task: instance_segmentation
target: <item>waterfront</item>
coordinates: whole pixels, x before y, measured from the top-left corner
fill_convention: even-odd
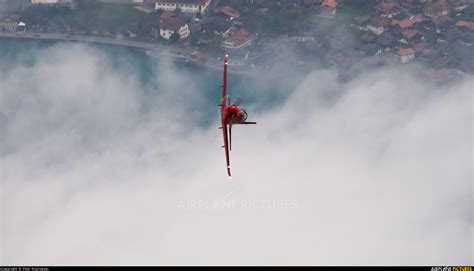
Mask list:
[[[216,115],[216,106],[220,99],[220,88],[222,77],[221,67],[206,68],[193,62],[176,61],[170,57],[151,57],[142,48],[122,46],[118,46],[107,44],[80,42],[69,42],[53,40],[19,39],[0,38],[0,71],[6,73],[11,69],[20,65],[27,67],[34,65],[41,54],[53,54],[55,50],[62,49],[67,51],[71,48],[84,48],[100,57],[106,67],[113,70],[121,75],[139,79],[141,89],[136,91],[143,91],[159,94],[157,78],[166,70],[175,70],[190,79],[189,86],[196,94],[203,97],[202,103],[196,103],[198,115],[207,116],[198,118],[198,122],[210,125]],[[262,73],[252,76],[233,73],[229,78],[229,92],[231,96],[240,96],[244,98],[246,106],[258,106],[260,110],[267,110],[282,102],[283,98],[290,94],[290,90],[298,81],[300,77],[296,76],[291,80],[285,80],[284,83],[276,84],[274,78],[279,76]],[[79,68],[81,63],[77,63]]]
[[[52,33],[22,32],[6,32],[0,31],[0,39],[29,40],[35,40],[63,42],[77,42],[115,46],[119,46],[145,50],[144,51],[151,57],[158,58],[165,58],[180,62],[192,63],[196,65],[210,69],[217,70],[221,70],[221,63],[213,57],[207,56],[202,56],[200,52],[180,49],[177,50],[170,47],[164,46],[157,43],[150,43],[125,39],[95,36],[79,35],[72,34]],[[251,71],[242,69],[242,67],[236,67],[232,64],[229,68],[229,73],[232,73],[246,75],[252,75]]]

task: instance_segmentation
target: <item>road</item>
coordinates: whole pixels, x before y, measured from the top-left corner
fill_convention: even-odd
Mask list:
[[[81,42],[97,43],[113,45],[124,46],[143,49],[160,49],[159,45],[136,41],[121,39],[110,38],[93,36],[77,35],[64,34],[54,33],[47,33],[25,32],[0,32],[0,37],[7,38],[15,38],[49,40],[53,40]]]
[[[0,38],[8,38],[31,39],[43,40],[60,41],[80,42],[95,43],[110,45],[122,46],[146,50],[146,51],[150,52],[157,57],[163,57],[181,61],[192,61],[192,59],[186,54],[175,52],[169,48],[161,45],[129,40],[103,37],[81,35],[77,35],[54,33],[23,32],[0,32]]]
[[[206,62],[197,62],[190,57],[190,52],[177,52],[171,48],[160,45],[143,42],[120,39],[102,37],[81,35],[77,35],[54,33],[23,32],[0,32],[0,38],[34,39],[39,40],[64,41],[96,43],[110,45],[123,46],[140,49],[144,49],[148,56],[159,58],[166,58],[178,61],[193,63],[206,68],[217,70],[223,69],[220,61],[216,61],[214,58],[208,59],[212,61]],[[229,66],[229,73],[250,74],[250,71],[243,71]]]

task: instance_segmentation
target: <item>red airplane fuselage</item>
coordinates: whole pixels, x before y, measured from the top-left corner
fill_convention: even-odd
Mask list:
[[[222,120],[227,124],[237,124],[241,123],[245,121],[247,117],[245,110],[239,108],[239,107],[235,105],[231,105],[229,106],[223,106],[222,109]]]

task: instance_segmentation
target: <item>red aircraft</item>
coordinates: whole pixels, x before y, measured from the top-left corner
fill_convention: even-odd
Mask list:
[[[238,101],[231,104],[228,96],[227,98],[227,75],[228,55],[226,55],[224,59],[224,69],[223,76],[222,93],[221,104],[219,105],[221,108],[221,127],[218,128],[223,130],[224,147],[226,159],[227,171],[229,178],[231,178],[230,164],[229,153],[231,149],[232,125],[243,124],[256,124],[256,122],[247,122],[247,112],[243,109],[238,107]]]

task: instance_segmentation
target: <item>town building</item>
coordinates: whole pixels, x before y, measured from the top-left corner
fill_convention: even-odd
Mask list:
[[[237,18],[240,17],[240,13],[236,10],[231,7],[226,5],[227,6],[216,8],[214,11],[215,14],[223,15],[227,17],[232,20]]]
[[[208,33],[213,33],[217,35],[221,35],[229,29],[231,23],[225,17],[219,16],[211,16],[203,21],[201,25],[201,30]]]
[[[438,0],[437,2],[428,4],[424,11],[425,16],[432,18],[436,18],[448,15],[450,10],[449,5],[446,1],[447,0]]]
[[[460,12],[469,6],[468,0],[449,0],[449,4],[450,4],[452,9],[457,12]]]
[[[34,4],[52,5],[61,5],[68,6],[72,8],[76,7],[75,6],[75,1],[73,0],[31,0],[31,3]]]
[[[0,30],[3,31],[14,32],[17,28],[20,22],[21,16],[16,14],[0,14]]]
[[[56,4],[60,1],[58,0],[31,0],[31,3],[34,4]]]
[[[383,17],[391,18],[396,15],[398,14],[398,7],[397,3],[393,2],[388,2],[382,1],[375,7],[378,12],[380,12]]]
[[[336,0],[325,0],[321,3],[320,10],[320,15],[326,17],[330,18],[334,18],[336,14],[336,9],[338,4]]]
[[[183,13],[202,14],[206,11],[211,1],[212,0],[158,0],[155,4],[155,9],[158,10],[170,11],[174,11],[178,9]]]
[[[380,17],[374,17],[376,18],[372,18],[367,24],[367,29],[377,35],[381,35],[384,31],[385,30],[384,25],[388,24],[388,23],[387,19]]]
[[[470,22],[462,20],[461,20],[456,23],[456,26],[462,28],[466,28],[474,31],[474,22]]]
[[[394,56],[395,60],[399,61],[404,64],[409,62],[413,60],[415,56],[414,54],[414,50],[411,48],[400,48]]]
[[[221,45],[223,49],[242,49],[250,46],[251,44],[251,40],[250,33],[246,30],[243,28],[241,28],[237,30],[233,27],[232,27],[223,34],[224,38]]]
[[[296,42],[314,42],[315,40],[315,38],[311,36],[293,36],[289,38],[291,39],[289,40]]]
[[[424,36],[422,32],[416,29],[407,29],[402,32],[402,37],[400,40],[401,43],[410,44],[414,42],[417,42],[424,39]]]
[[[160,27],[160,36],[166,40],[170,40],[173,33],[175,33],[179,34],[180,39],[184,39],[188,37],[190,34],[190,30],[188,24],[182,19],[176,16],[172,16],[161,20]]]
[[[420,17],[414,16],[416,17],[413,17],[399,21],[397,22],[399,26],[401,29],[405,29],[410,27],[416,24],[423,22],[423,19]]]

